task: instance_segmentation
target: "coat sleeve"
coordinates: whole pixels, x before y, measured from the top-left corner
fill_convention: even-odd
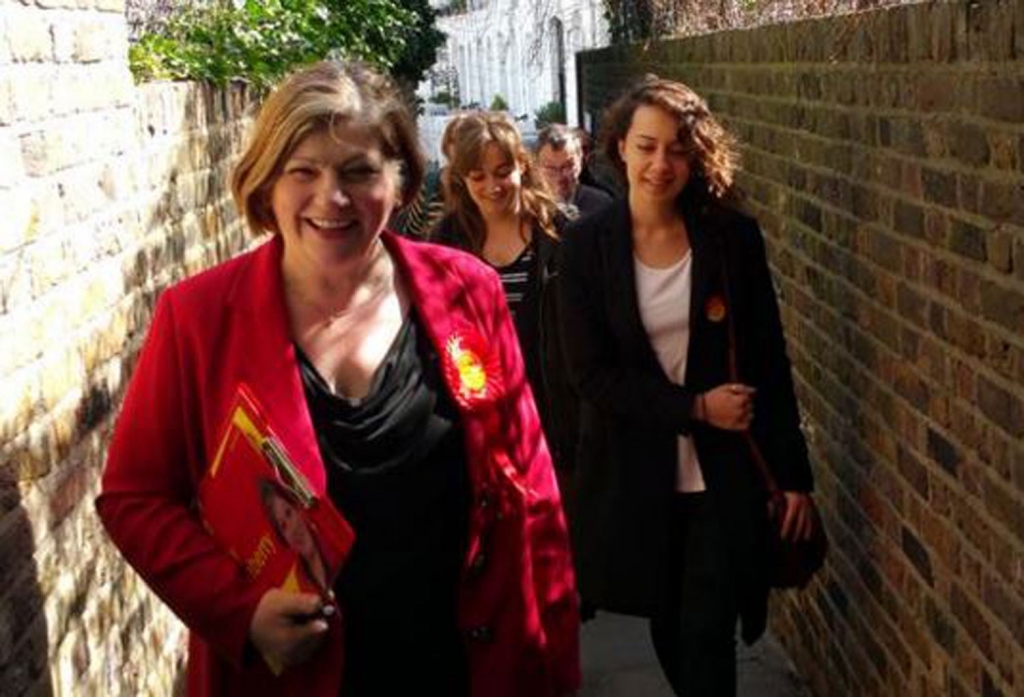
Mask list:
[[[535,593],[546,640],[548,663],[554,683],[555,694],[575,693],[581,682],[579,655],[579,618],[576,588],[567,528],[550,453],[544,438],[537,411],[527,379],[514,325],[496,274],[488,273],[485,282],[492,310],[491,335],[495,337],[507,383],[500,408],[513,460],[518,466],[527,500],[526,531]]]
[[[681,434],[689,433],[694,394],[687,386],[674,384],[662,373],[640,369],[622,356],[618,355],[604,296],[608,282],[607,271],[597,252],[600,229],[591,217],[569,228],[562,244],[560,291],[560,320],[562,324],[562,342],[569,378],[581,398],[606,413],[613,414],[630,423],[665,429]]]
[[[548,279],[542,291],[541,346],[543,361],[544,381],[546,385],[550,426],[546,432],[557,472],[567,480],[575,470],[575,450],[579,436],[579,398],[569,379],[565,364],[565,356],[562,346],[562,325],[560,317],[560,251],[556,250],[546,272]],[[562,495],[564,504],[568,494],[563,488]]]
[[[245,583],[241,569],[203,528],[194,507],[195,463],[202,461],[201,437],[202,425],[196,404],[203,396],[189,392],[199,388],[183,366],[184,359],[170,290],[161,296],[115,428],[96,506],[111,539],[156,594],[196,633],[229,662],[240,667],[252,615],[261,595],[254,584]]]
[[[757,376],[755,404],[755,421],[751,428],[757,440],[763,447],[765,456],[781,489],[793,491],[810,491],[814,485],[805,441],[800,426],[800,417],[777,299],[772,281],[762,234],[757,224],[752,221],[742,231],[742,277],[731,282],[746,284],[746,295],[751,309],[747,316],[750,326],[748,359],[755,364],[753,373]]]

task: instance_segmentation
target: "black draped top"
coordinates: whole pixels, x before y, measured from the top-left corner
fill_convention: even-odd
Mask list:
[[[356,543],[334,586],[344,619],[346,651],[344,696],[411,694],[426,689],[432,694],[466,694],[466,665],[457,626],[457,587],[466,544],[470,495],[463,435],[455,406],[444,389],[438,357],[411,311],[376,373],[366,398],[355,400],[334,394],[306,356],[298,352],[303,385],[327,473],[329,496],[355,530]]]

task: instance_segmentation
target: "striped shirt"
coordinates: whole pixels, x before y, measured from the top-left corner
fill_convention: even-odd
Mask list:
[[[535,267],[534,260],[534,245],[531,241],[515,260],[506,266],[493,266],[499,275],[510,311],[514,318],[518,308],[531,284]]]

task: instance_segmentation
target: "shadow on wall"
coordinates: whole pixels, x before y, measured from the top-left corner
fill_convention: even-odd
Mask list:
[[[43,599],[37,578],[37,569],[33,555],[35,548],[31,525],[22,507],[19,487],[6,462],[0,470],[0,558],[3,562],[0,566],[0,693],[7,695],[20,695],[31,690],[34,695],[46,696],[54,694],[48,669],[47,621],[43,609]]]
[[[230,172],[246,131],[254,100],[241,84],[222,89],[198,84],[163,84],[142,86],[139,90],[144,112],[139,115],[141,137],[148,142],[146,179],[138,184],[161,192],[160,198],[149,205],[146,217],[139,222],[145,242],[135,250],[134,264],[124,267],[124,295],[131,295],[141,290],[143,315],[133,314],[133,329],[145,333],[158,292],[171,283],[229,258],[244,250],[250,241],[235,212],[230,193]],[[174,142],[169,146],[161,146],[161,142]]]
[[[48,407],[39,397],[26,398],[13,417],[0,425],[0,695],[184,693],[184,631],[128,567],[106,538],[94,511],[93,502],[110,432],[160,290],[173,282],[242,251],[250,241],[231,204],[228,176],[255,102],[240,86],[221,91],[196,85],[162,84],[138,87],[135,120],[138,142],[125,142],[125,155],[108,163],[118,181],[109,187],[107,207],[122,210],[97,233],[104,237],[90,263],[120,265],[120,278],[113,278],[112,297],[103,296],[82,320],[92,327],[87,335],[68,327],[70,334],[45,345],[28,371],[31,383],[52,377],[61,392]],[[60,301],[70,307],[84,306],[69,282],[67,296]],[[47,375],[60,357],[63,374]],[[148,194],[150,198],[132,208],[122,208],[127,201],[139,201]]]
[[[256,101],[241,85],[219,90],[205,85],[162,83],[138,87],[138,129],[146,168],[138,173],[137,190],[157,192],[138,212],[132,241],[136,248],[126,254],[122,267],[123,298],[130,299],[122,311],[126,328],[122,349],[118,390],[104,392],[102,398],[111,427],[150,323],[157,298],[165,287],[244,251],[252,241],[236,212],[230,194],[229,178]],[[103,541],[112,556],[111,585],[116,596],[129,589],[134,597],[115,598],[113,604],[118,610],[113,619],[124,645],[143,647],[118,653],[125,663],[109,667],[113,676],[110,686],[128,695],[156,685],[174,695],[184,695],[186,686],[185,658],[183,654],[185,634],[156,597],[147,590],[108,541]],[[169,673],[157,676],[145,674],[144,666],[158,666]],[[165,628],[175,627],[180,644],[166,639]]]

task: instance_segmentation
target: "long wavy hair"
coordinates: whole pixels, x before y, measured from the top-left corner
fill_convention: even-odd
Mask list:
[[[643,105],[658,107],[673,116],[678,121],[678,139],[690,154],[691,178],[682,195],[725,203],[735,201],[738,194],[734,187],[734,177],[739,165],[739,153],[736,139],[712,115],[704,99],[687,86],[681,83],[648,75],[618,98],[607,110],[602,122],[600,149],[625,181],[626,166],[619,153],[619,144],[626,136],[637,108]]]
[[[518,165],[521,172],[520,215],[544,234],[556,238],[555,219],[558,209],[556,201],[540,174],[531,155],[523,145],[518,129],[504,116],[491,112],[466,114],[457,125],[452,135],[451,162],[446,171],[445,185],[449,195],[446,204],[450,213],[454,215],[457,224],[466,237],[470,251],[479,255],[482,251],[486,237],[486,224],[478,208],[469,193],[465,180],[471,172],[482,167],[485,148],[490,144],[495,144],[504,157]]]

